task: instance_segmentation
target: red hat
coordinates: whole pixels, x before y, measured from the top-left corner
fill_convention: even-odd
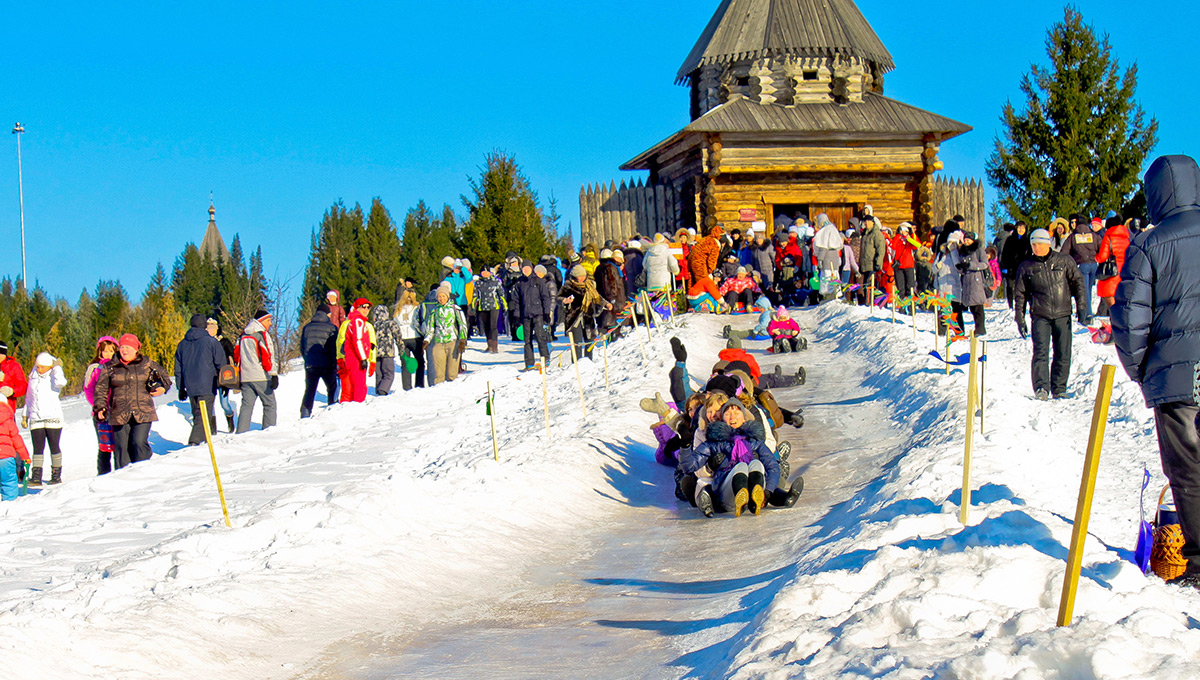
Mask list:
[[[371,306],[368,300],[360,297],[354,301],[353,307],[356,308],[366,305],[367,306]]]
[[[126,333],[119,338],[118,346],[129,346],[140,351],[141,343],[137,336],[131,333]]]

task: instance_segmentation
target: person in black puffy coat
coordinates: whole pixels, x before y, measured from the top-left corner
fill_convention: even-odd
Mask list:
[[[1180,155],[1159,157],[1150,167],[1144,179],[1150,222],[1158,226],[1135,237],[1127,250],[1111,314],[1115,346],[1128,376],[1140,385],[1147,405],[1154,409],[1162,467],[1170,483],[1184,538],[1183,554],[1189,564],[1180,580],[1187,585],[1200,586],[1200,437],[1197,432],[1196,370],[1200,357],[1200,274],[1195,264],[1200,261],[1200,169],[1194,159]]]
[[[1085,324],[1087,316],[1083,278],[1076,263],[1066,255],[1052,250],[1053,240],[1048,231],[1040,229],[1031,233],[1030,241],[1033,255],[1019,266],[1015,283],[1015,319],[1022,338],[1030,334],[1025,319],[1025,308],[1028,301],[1032,318],[1033,353],[1031,371],[1035,396],[1040,400],[1065,397],[1070,370],[1072,331],[1070,320],[1074,298],[1079,322]],[[1050,366],[1050,351],[1053,347],[1053,366]]]
[[[524,278],[517,285],[517,291],[520,304],[520,316],[523,328],[525,369],[531,369],[534,365],[533,343],[536,338],[540,355],[545,365],[549,363],[550,355],[548,338],[547,319],[556,303],[551,291],[546,269],[543,265],[532,266],[527,260],[522,267]]]
[[[196,314],[190,319],[190,328],[178,345],[175,354],[175,380],[180,400],[187,400],[191,408],[193,422],[187,445],[192,446],[205,442],[205,438],[200,403],[204,402],[208,415],[210,432],[216,433],[216,423],[214,400],[217,393],[217,376],[225,362],[225,354],[220,342],[208,333],[206,315]]]
[[[338,379],[336,361],[336,343],[338,328],[332,323],[326,306],[321,304],[309,323],[304,326],[301,332],[301,352],[305,366],[305,389],[300,411],[302,418],[310,417],[315,399],[318,383],[324,382],[328,404],[334,404],[337,400]]]

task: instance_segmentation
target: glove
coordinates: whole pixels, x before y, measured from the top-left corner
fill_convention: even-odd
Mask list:
[[[706,467],[711,475],[713,474],[723,466],[727,459],[727,455],[723,452],[717,451],[710,454]]]
[[[360,365],[361,370],[365,371],[368,369],[369,365],[369,361],[365,359],[361,360]]]
[[[188,399],[187,393],[185,388],[181,384],[178,388],[178,397],[179,401],[187,401]]]
[[[1085,314],[1082,311],[1077,314],[1077,321],[1082,325],[1087,326],[1089,322]]]
[[[268,385],[269,383],[269,388],[273,391],[277,389],[279,385],[279,378],[276,374],[269,377]]]
[[[422,344],[422,351],[424,352],[428,350],[429,344],[430,344],[428,340],[424,340]]]
[[[13,389],[9,386],[0,387],[0,394],[8,398],[12,397],[14,393]]]
[[[457,353],[461,355],[467,348],[467,340],[459,340],[457,344]]]
[[[969,266],[967,262],[960,262],[955,265],[959,271],[965,272]]]
[[[26,478],[27,468],[25,461],[18,459],[17,475],[19,483],[23,482]]]
[[[21,423],[21,427],[25,429],[29,429],[29,420],[27,416],[22,416]]]
[[[1026,339],[1028,336],[1028,329],[1026,324],[1023,319],[1019,319],[1017,322],[1018,331],[1022,339]]]

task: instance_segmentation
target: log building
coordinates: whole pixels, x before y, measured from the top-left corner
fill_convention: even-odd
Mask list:
[[[777,214],[826,214],[843,229],[849,217],[869,202],[885,225],[908,221],[924,228],[951,216],[934,214],[936,186],[932,175],[943,168],[938,156],[941,143],[973,129],[967,125],[884,96],[884,75],[895,68],[892,57],[852,0],[724,0],[676,75],[677,83],[689,86],[692,123],[622,165],[621,169],[650,171],[646,187],[631,184],[628,193],[651,193],[650,207],[662,210],[634,209],[633,224],[643,234],[675,227],[735,226],[760,220],[772,225]],[[590,187],[581,192],[581,220],[584,242],[610,237],[602,213],[638,203],[622,191],[596,191]],[[983,229],[982,186],[978,187],[978,203],[965,213],[970,228]]]

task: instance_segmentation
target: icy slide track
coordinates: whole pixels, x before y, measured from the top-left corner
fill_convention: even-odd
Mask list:
[[[1106,349],[1077,343],[1072,389],[1088,396],[1046,405],[1028,399],[1028,350],[1014,339],[1004,313],[990,313],[989,431],[979,438],[972,527],[956,523],[964,376],[936,371],[923,355],[933,338],[923,331],[914,352],[910,330],[833,304],[799,316],[802,325],[818,326],[812,351],[783,359],[810,368],[810,385],[781,392],[780,402],[806,406],[807,427],[783,430],[794,443],[793,466],[809,483],[798,507],[756,517],[705,519],[673,500],[670,471],[652,463],[652,436],[636,400],[664,387],[671,358],[665,335],[647,345],[648,363],[632,339],[610,347],[611,389],[605,390],[602,363],[582,364],[590,417],[581,414],[573,370],[551,374],[552,438],[545,437],[540,378],[515,372],[515,347],[496,365],[439,388],[324,409],[310,421],[298,422],[299,374],[283,379],[280,428],[216,440],[235,528],[223,528],[206,450],[179,448],[189,429],[178,404],[162,403],[153,462],[94,479],[93,436],[78,402],[68,404],[66,484],[34,498],[0,505],[0,646],[9,676],[24,678],[761,677],[1192,678],[1200,657],[1199,599],[1137,572],[1119,559],[1132,540],[1142,462],[1153,464],[1153,432],[1132,384],[1118,384],[1074,627],[1053,628],[1092,386]],[[688,342],[692,372],[702,375],[723,343],[717,331],[728,319],[692,316],[679,332]],[[487,379],[496,387],[502,462],[494,463],[481,398]]]

